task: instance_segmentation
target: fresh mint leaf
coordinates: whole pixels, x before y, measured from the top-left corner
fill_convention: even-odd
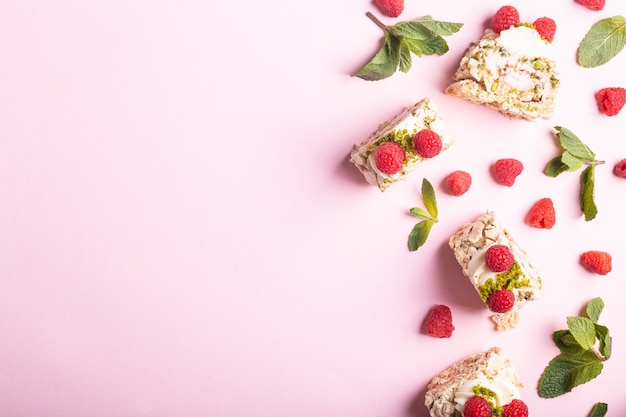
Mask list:
[[[416,217],[425,220],[437,220],[431,216],[428,212],[423,209],[418,207],[415,207],[410,209],[410,214],[411,214]]]
[[[441,36],[448,36],[458,32],[462,28],[463,24],[461,23],[455,23],[439,21],[433,20],[432,16],[423,16],[412,21],[422,25],[431,31],[435,34]]]
[[[601,374],[604,365],[600,359],[592,352],[586,352],[579,355],[568,357],[569,365],[571,368],[570,390],[578,386],[586,383],[594,379]]]
[[[546,167],[545,171],[546,175],[554,178],[555,177],[564,172],[568,171],[568,167],[562,160],[561,156],[557,156],[550,160]]]
[[[430,233],[432,227],[438,220],[438,211],[435,192],[431,183],[424,177],[421,187],[421,194],[426,210],[416,207],[410,209],[410,213],[415,216],[424,220],[416,224],[410,233],[408,241],[409,250],[414,251],[424,245]]]
[[[550,160],[545,169],[546,176],[555,177],[566,171],[576,171],[586,165],[586,167],[581,174],[580,205],[586,221],[593,220],[596,216],[598,211],[594,200],[594,189],[595,183],[594,166],[605,163],[602,161],[597,161],[595,155],[591,149],[580,140],[573,132],[561,126],[555,126],[556,135],[563,150],[561,155]]]
[[[449,48],[447,43],[443,37],[456,33],[464,25],[460,23],[442,22],[433,20],[429,15],[420,18],[390,26],[384,24],[370,12],[365,14],[378,26],[384,31],[385,35],[383,45],[376,54],[366,65],[356,72],[354,76],[370,81],[385,79],[392,75],[398,70],[407,73],[412,65],[411,52],[418,57],[437,54],[442,55],[447,52]]]
[[[578,51],[578,63],[583,67],[590,68],[599,66],[604,64],[620,53],[626,43],[626,19],[622,16],[615,16],[603,19],[593,24],[580,43]]]
[[[427,211],[431,214],[433,218],[438,219],[438,210],[435,192],[433,187],[431,183],[425,178],[424,178],[422,182],[421,189],[422,198]]]
[[[603,358],[605,360],[610,358],[612,345],[609,330],[606,326],[595,324],[596,337],[598,338],[599,342],[599,351]]]
[[[555,130],[557,130],[557,137],[564,150],[565,150],[575,157],[585,161],[594,161],[595,155],[573,132],[566,128],[561,126],[555,126]]]
[[[603,368],[603,362],[609,358],[611,353],[611,341],[608,328],[594,322],[592,318],[597,320],[605,303],[599,298],[594,298],[587,304],[586,313],[589,317],[567,317],[568,329],[555,331],[552,338],[561,353],[551,360],[542,373],[538,386],[538,394],[544,398],[553,398],[571,391],[574,387],[588,382],[599,376]],[[595,350],[596,340],[599,339],[599,352]]]
[[[573,355],[562,353],[552,359],[544,370],[540,378],[538,389],[539,396],[543,398],[554,398],[567,393],[577,386],[586,383],[598,376],[601,372],[603,365],[599,358],[592,351],[583,351],[582,353]]]
[[[597,216],[598,210],[594,199],[595,177],[594,165],[591,165],[585,168],[581,174],[581,193],[580,197],[581,209],[584,215],[585,220],[588,221],[592,220]]]
[[[580,169],[583,165],[583,161],[569,152],[570,151],[564,151],[561,157],[561,161],[567,168],[567,170],[571,172]]]
[[[605,417],[608,411],[608,403],[599,402],[594,405],[589,415],[589,417]]]
[[[404,22],[399,23],[393,26],[387,26],[388,29],[393,35],[404,38],[408,38],[421,41],[438,38],[443,40],[442,36],[448,36],[458,32],[463,25],[458,23],[443,22],[434,20],[429,16],[424,16],[424,17]]]
[[[418,40],[408,38],[404,38],[403,41],[407,48],[414,54],[418,57],[421,57],[424,53],[423,42],[422,42]]]
[[[409,236],[408,245],[410,251],[415,251],[424,245],[430,233],[431,229],[435,222],[436,221],[430,220],[424,220],[424,221],[417,223],[412,230]]]
[[[388,27],[389,32],[396,36],[400,38],[405,38],[414,40],[419,41],[423,41],[433,37],[439,36],[435,34],[425,26],[417,21],[413,20],[396,24],[396,25]]]
[[[599,317],[604,308],[604,304],[603,300],[599,297],[595,297],[589,301],[586,307],[586,313],[587,317],[595,323],[599,320]]]
[[[581,354],[584,350],[578,343],[574,338],[569,330],[558,330],[553,333],[553,340],[558,348],[562,353],[571,354]]]
[[[588,317],[575,317],[571,316],[566,319],[569,330],[574,338],[584,350],[588,350],[595,344],[596,336],[594,323]]]
[[[365,80],[374,81],[387,78],[395,73],[400,61],[399,53],[400,45],[400,41],[395,37],[388,33],[385,33],[384,44],[379,50],[372,60],[357,72],[354,76],[361,78]]]
[[[411,49],[403,38],[400,42],[399,57],[399,70],[404,73],[406,73],[410,70],[412,63]]]

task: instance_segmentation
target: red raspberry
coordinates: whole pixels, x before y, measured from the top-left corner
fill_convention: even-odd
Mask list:
[[[451,337],[454,327],[452,321],[452,317],[451,310],[446,305],[436,305],[430,312],[426,320],[426,332],[428,335],[440,338],[447,338]]]
[[[606,252],[600,251],[588,251],[580,254],[580,262],[586,269],[590,271],[601,275],[605,275],[609,273],[612,269],[612,258],[610,254]]]
[[[486,253],[485,261],[488,268],[494,272],[502,272],[510,270],[514,263],[514,257],[509,247],[505,245],[498,244],[490,246],[487,250]]]
[[[523,401],[519,399],[513,399],[510,403],[503,406],[502,417],[528,417],[529,413],[527,405]]]
[[[548,17],[541,17],[534,21],[533,25],[537,31],[543,38],[549,42],[553,41],[556,30],[556,24],[554,20]]]
[[[375,2],[380,9],[386,16],[391,17],[397,17],[403,12],[404,8],[404,0],[375,0]]]
[[[615,175],[621,178],[626,178],[626,159],[622,159],[622,160],[615,164],[613,171]]]
[[[398,144],[394,142],[384,142],[379,145],[375,152],[374,159],[376,168],[387,175],[392,175],[398,173],[403,168],[403,164],[406,158],[405,150]]]
[[[617,115],[626,103],[626,89],[619,87],[614,88],[604,88],[598,91],[595,96],[599,110],[607,116],[612,116]]]
[[[542,198],[533,205],[530,210],[527,217],[527,222],[531,227],[550,229],[554,226],[556,220],[555,216],[555,212],[552,200],[549,198]]]
[[[499,290],[495,290],[491,293],[487,299],[487,304],[491,311],[498,313],[504,313],[512,309],[515,303],[515,296],[513,292],[505,287]]]
[[[504,30],[508,29],[512,26],[517,26],[520,22],[520,18],[519,13],[515,7],[509,5],[505,5],[498,9],[492,18],[491,23],[491,28],[494,32],[499,33]]]
[[[578,3],[586,7],[591,10],[595,11],[599,11],[603,9],[605,5],[605,0],[577,0]]]
[[[419,155],[425,158],[431,158],[438,155],[442,150],[442,142],[440,137],[437,133],[433,131],[428,129],[424,129],[417,133],[414,137],[413,142],[415,150]]]
[[[509,158],[507,159],[500,159],[495,162],[493,168],[495,179],[498,184],[504,185],[509,187],[513,185],[516,179],[521,173],[523,170],[523,165],[520,161],[516,159]]]
[[[457,170],[453,172],[446,177],[446,184],[448,189],[451,194],[455,196],[459,196],[467,192],[471,185],[472,179],[471,175],[464,171]]]
[[[492,409],[490,404],[485,398],[477,396],[473,396],[468,399],[465,403],[463,411],[463,417],[491,417],[492,413]]]

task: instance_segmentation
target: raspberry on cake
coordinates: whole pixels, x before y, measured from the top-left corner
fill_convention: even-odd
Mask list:
[[[367,182],[378,187],[381,191],[385,191],[391,185],[407,178],[408,174],[424,162],[434,157],[452,145],[453,139],[431,99],[425,98],[413,105],[408,107],[391,119],[381,124],[375,132],[366,140],[359,144],[355,144],[349,160],[363,173]]]
[[[510,6],[503,6],[492,18],[491,27],[485,30],[482,38],[470,45],[445,91],[449,95],[454,96],[495,109],[508,117],[527,120],[546,119],[550,118],[554,111],[556,97],[560,83],[555,61],[552,55],[551,43],[556,27],[553,20],[548,18],[538,18],[534,24],[520,23],[517,11]]]
[[[486,305],[493,313],[492,318],[498,330],[504,330],[516,326],[519,320],[519,311],[527,302],[539,299],[542,289],[542,282],[539,274],[526,253],[500,224],[493,212],[488,211],[472,222],[465,225],[449,239],[449,246],[454,252],[455,258],[462,268],[464,274],[471,282]]]
[[[491,20],[491,28],[495,33],[499,33],[504,30],[517,26],[520,22],[520,16],[518,10],[514,7],[510,5],[505,5],[496,11]]]
[[[506,410],[513,411],[522,409],[525,405],[521,398],[521,390],[523,386],[509,360],[502,353],[500,347],[492,347],[485,352],[470,356],[455,363],[434,377],[428,385],[425,397],[425,403],[431,417],[478,417],[505,416]],[[509,417],[519,416],[515,414],[508,414]]]
[[[542,38],[548,41],[548,42],[552,42],[554,38],[556,30],[556,22],[552,19],[548,17],[540,17],[533,22],[533,25]]]
[[[441,152],[442,148],[442,142],[440,136],[435,132],[429,129],[424,129],[416,133],[413,139],[413,142],[416,153],[425,158],[432,158],[436,156]]]
[[[374,162],[376,167],[385,174],[389,175],[393,175],[397,173],[402,169],[406,156],[404,149],[398,144],[394,142],[383,142],[376,150],[374,154]]]
[[[502,417],[528,417],[529,413],[528,406],[521,400],[517,399],[513,399],[510,403],[504,406],[502,412]]]

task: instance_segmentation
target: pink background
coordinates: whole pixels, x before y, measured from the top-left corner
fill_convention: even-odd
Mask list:
[[[506,119],[498,113],[442,94],[443,89],[469,43],[480,36],[492,13],[505,3],[494,0],[475,2],[407,0],[401,19],[382,19],[389,24],[425,15],[466,25],[451,38],[447,55],[416,59],[410,73],[371,83],[350,76],[377,51],[382,33],[364,14],[378,10],[369,1],[293,3],[284,0],[229,2],[142,0],[3,1],[0,12],[0,416],[353,417],[427,417],[423,397],[428,380],[453,362],[496,345],[504,348],[526,386],[522,394],[533,416],[586,416],[595,402],[605,401],[616,416],[626,405],[620,382],[626,370],[623,219],[626,182],[610,173],[614,164],[626,156],[626,113],[610,118],[598,113],[593,94],[602,87],[625,86],[626,51],[601,68],[583,69],[574,62],[577,45],[593,22],[626,11],[623,1],[610,0],[602,12],[592,12],[572,1],[511,1],[526,22],[547,14],[558,24],[554,47],[563,83],[553,119],[534,123]],[[499,333],[447,247],[448,236],[489,208],[494,211],[543,272],[545,292],[542,299],[525,307],[519,328]],[[453,147],[384,193],[369,185],[347,160],[352,145],[365,139],[383,121],[423,97],[432,97],[457,140]],[[535,386],[547,362],[558,353],[550,336],[595,295],[604,298],[607,307],[599,320],[614,332],[614,354],[599,378],[558,399],[539,399]],[[578,207],[579,174],[549,178],[541,171],[558,150],[552,137],[556,124],[570,128],[607,163],[596,170],[598,219],[585,223]],[[422,205],[418,190],[423,177],[435,184],[441,216],[424,248],[410,254],[405,243],[415,221],[407,209]],[[432,305],[441,303],[451,307],[456,329],[450,340],[425,336],[422,323]],[[529,207],[542,196],[554,199],[558,222],[552,230],[533,229],[523,222]],[[512,188],[496,185],[488,170],[493,161],[507,157],[518,157],[526,168]],[[580,252],[605,249],[614,255],[614,270],[604,278],[587,272],[577,263]],[[457,168],[473,174],[473,188],[460,198],[447,195],[441,185],[446,175]]]

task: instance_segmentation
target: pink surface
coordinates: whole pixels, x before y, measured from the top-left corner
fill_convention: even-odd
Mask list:
[[[465,23],[460,32],[450,38],[447,55],[416,60],[411,71],[376,83],[349,77],[376,52],[382,33],[364,14],[377,9],[367,0],[347,2],[237,2],[108,0],[6,1],[0,9],[0,408],[1,416],[58,416],[387,417],[428,416],[422,400],[429,379],[454,361],[494,346],[501,346],[526,384],[522,394],[533,416],[585,416],[596,401],[608,402],[610,410],[624,410],[626,401],[618,384],[626,369],[624,281],[623,206],[626,182],[610,173],[614,163],[626,156],[626,113],[610,118],[599,114],[592,95],[601,87],[625,86],[626,51],[600,68],[584,69],[575,64],[576,47],[591,24],[603,17],[626,13],[623,2],[609,0],[602,12],[592,12],[571,1],[512,1],[527,22],[547,14],[559,24],[554,46],[563,83],[553,119],[534,123],[509,120],[495,112],[441,93],[469,42],[476,40],[501,1],[463,2],[444,0],[429,2],[407,1],[401,21],[429,14],[436,19]],[[487,209],[494,210],[542,271],[545,291],[541,300],[526,307],[517,329],[498,333],[446,244],[449,235]],[[423,97],[432,97],[456,139],[456,145],[383,194],[368,184],[347,160],[352,144],[362,141],[384,120]],[[550,336],[595,295],[607,303],[600,321],[613,331],[614,353],[599,378],[558,399],[539,399],[535,386],[547,362],[558,353]],[[542,168],[558,151],[552,136],[556,124],[572,129],[607,163],[597,169],[598,219],[585,223],[578,208],[578,173],[548,178]],[[424,248],[411,254],[405,243],[415,220],[407,209],[422,205],[418,192],[423,177],[435,184],[441,216]],[[431,306],[440,302],[451,307],[456,329],[451,339],[436,339],[423,334],[422,323]],[[533,229],[523,222],[529,207],[542,196],[554,199],[558,221],[552,230]],[[526,168],[512,188],[497,185],[490,176],[489,165],[501,157],[518,157]],[[614,254],[614,270],[604,278],[588,273],[578,263],[578,254],[594,248]],[[441,184],[446,175],[457,168],[472,173],[474,184],[461,198],[445,194]]]

